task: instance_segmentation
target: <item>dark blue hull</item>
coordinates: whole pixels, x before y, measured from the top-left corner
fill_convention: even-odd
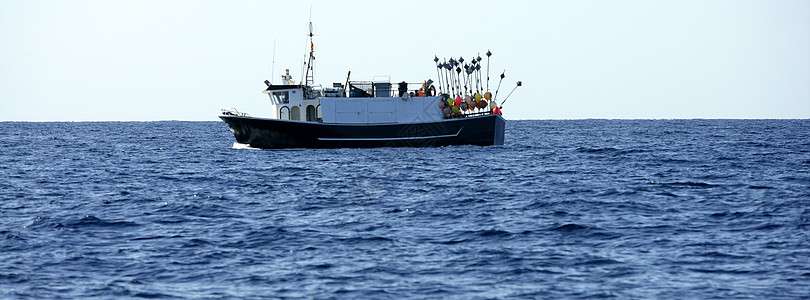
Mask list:
[[[237,116],[219,116],[223,121],[228,124],[238,143],[245,144],[257,148],[358,148],[381,147],[430,147],[456,145],[502,145],[504,141],[505,120],[500,115],[492,114],[458,119],[449,119],[438,122],[406,124],[330,124]]]

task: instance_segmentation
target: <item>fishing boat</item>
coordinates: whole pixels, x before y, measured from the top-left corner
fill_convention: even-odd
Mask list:
[[[238,144],[256,148],[354,148],[377,147],[415,147],[465,145],[502,145],[504,141],[505,122],[501,109],[508,96],[499,105],[496,98],[505,74],[501,74],[497,89],[494,95],[489,90],[489,59],[492,53],[487,51],[487,75],[485,88],[481,69],[482,61],[480,55],[466,64],[463,58],[440,61],[438,57],[434,57],[437,71],[437,81],[430,79],[414,83],[400,82],[393,84],[386,78],[368,81],[352,81],[348,72],[346,80],[327,87],[314,84],[314,70],[315,54],[311,21],[308,34],[310,50],[308,57],[305,61],[302,81],[296,83],[287,69],[281,77],[281,84],[273,84],[265,79],[266,89],[262,92],[270,97],[271,117],[254,117],[234,109],[223,109],[220,117],[230,128]],[[519,80],[513,91],[522,84]]]

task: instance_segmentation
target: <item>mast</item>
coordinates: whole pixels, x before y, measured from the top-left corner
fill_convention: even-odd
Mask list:
[[[314,54],[313,31],[313,25],[311,20],[308,25],[308,29],[309,31],[308,35],[310,44],[310,50],[307,63],[305,65],[306,70],[305,75],[306,80],[305,83],[306,86],[314,86],[314,62],[315,58]]]

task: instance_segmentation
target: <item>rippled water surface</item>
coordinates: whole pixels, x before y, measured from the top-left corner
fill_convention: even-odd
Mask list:
[[[440,298],[463,299],[512,298],[702,298],[801,299],[810,294],[810,120],[583,120],[575,121],[508,121],[505,146],[479,147],[254,150],[233,148],[234,138],[222,122],[0,123],[0,298],[350,298]]]

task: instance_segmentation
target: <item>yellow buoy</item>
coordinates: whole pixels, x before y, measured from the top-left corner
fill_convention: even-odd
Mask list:
[[[460,107],[457,105],[453,105],[452,108],[451,107],[453,113],[459,113],[460,111]]]
[[[476,102],[480,102],[482,97],[483,96],[479,93],[475,93],[474,98]]]

